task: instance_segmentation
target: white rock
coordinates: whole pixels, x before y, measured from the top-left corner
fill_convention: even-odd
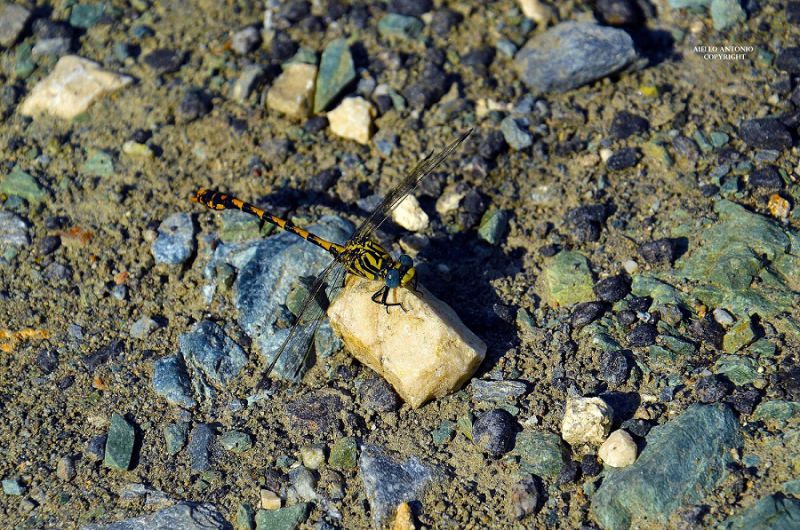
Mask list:
[[[130,337],[138,339],[145,339],[153,332],[160,327],[158,323],[148,316],[144,316],[132,324],[130,328]]]
[[[74,55],[67,55],[59,59],[51,73],[34,86],[30,94],[20,106],[20,113],[29,116],[44,114],[50,114],[65,119],[71,119],[87,110],[94,101],[105,94],[119,89],[133,82],[133,78],[102,69],[99,64]]]
[[[460,186],[456,183],[447,186],[436,202],[435,207],[436,211],[441,215],[445,215],[458,209],[459,205],[468,192],[468,188],[465,186]]]
[[[303,119],[309,116],[311,108],[311,103],[317,70],[316,66],[303,63],[293,63],[285,66],[282,73],[278,76],[267,94],[267,107],[293,118]]]
[[[399,288],[389,295],[389,303],[400,302],[404,308],[391,307],[387,313],[385,307],[372,301],[371,296],[380,287],[380,283],[351,276],[346,286],[328,309],[331,326],[343,340],[347,349],[360,361],[382,375],[411,407],[416,408],[431,399],[441,397],[457,390],[470,378],[485,357],[486,344],[466,327],[452,309],[419,285],[422,295],[405,288]]]
[[[355,141],[362,144],[367,144],[371,138],[372,121],[372,117],[374,113],[374,109],[371,103],[360,97],[351,97],[343,100],[341,104],[327,114],[331,131],[338,136]]]
[[[589,398],[577,397],[568,399],[561,431],[563,440],[573,446],[587,444],[596,446],[601,444],[609,433],[613,417],[613,411],[605,401],[597,397]]]
[[[526,17],[542,25],[546,25],[554,16],[554,11],[552,7],[542,3],[540,0],[517,0],[523,13]]]
[[[393,220],[400,226],[410,231],[415,232],[425,230],[429,225],[429,217],[426,212],[422,209],[418,201],[415,196],[408,194],[397,206],[392,213]]]
[[[637,262],[633,260],[627,260],[622,263],[623,267],[628,274],[633,274],[637,272],[639,267]]]
[[[637,452],[637,447],[635,442],[631,436],[627,431],[621,429],[612,432],[598,450],[598,455],[603,462],[611,467],[620,468],[625,467],[631,464],[636,460]]]
[[[714,319],[721,325],[724,327],[731,327],[734,323],[734,318],[729,312],[724,309],[720,308],[716,308],[713,312]]]

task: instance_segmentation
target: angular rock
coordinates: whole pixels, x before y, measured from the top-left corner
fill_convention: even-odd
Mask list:
[[[761,118],[742,121],[739,130],[739,136],[744,142],[753,147],[761,149],[767,149],[782,150],[790,148],[792,144],[792,138],[791,133],[787,127],[779,120],[775,118]]]
[[[489,209],[482,217],[478,229],[478,236],[489,244],[496,245],[500,244],[507,231],[510,215],[508,211],[496,209]]]
[[[275,510],[260,510],[255,514],[256,530],[295,530],[307,518],[310,506],[310,503],[300,503],[292,506]]]
[[[158,360],[154,365],[153,384],[154,391],[165,399],[170,403],[177,406],[188,408],[194,407],[196,403],[191,394],[191,385],[189,377],[182,359],[178,356],[169,356]]]
[[[401,462],[390,457],[381,448],[371,445],[364,445],[359,460],[360,474],[371,509],[375,526],[379,527],[391,517],[397,505],[403,502],[410,502],[421,499],[425,491],[434,478],[434,471],[425,465],[415,457],[411,457]]]
[[[42,189],[34,177],[24,171],[16,164],[12,169],[10,173],[0,180],[0,194],[13,195],[23,198],[30,203],[37,204],[43,200],[47,195],[46,191]]]
[[[313,391],[286,404],[286,412],[294,424],[298,424],[305,429],[316,433],[325,434],[331,432],[335,429],[340,411],[345,410],[350,403],[349,398],[340,392],[332,389],[323,389]]]
[[[209,424],[199,423],[191,430],[187,448],[191,461],[191,470],[196,473],[206,471],[211,468],[211,446],[214,440],[215,433]]]
[[[5,3],[0,9],[0,46],[8,48],[15,44],[15,43],[27,24],[31,14],[29,10],[20,5],[12,3]]]
[[[420,20],[412,16],[401,15],[394,13],[389,13],[382,17],[378,23],[378,31],[381,36],[385,38],[395,38],[412,40],[418,38],[424,27],[424,23]]]
[[[710,9],[710,13],[712,18],[714,29],[718,31],[723,31],[745,21],[748,16],[738,0],[711,0]]]
[[[618,468],[626,467],[635,461],[637,454],[637,447],[635,442],[631,436],[627,431],[620,429],[611,433],[598,450],[598,455],[603,462],[611,467]]]
[[[520,457],[520,467],[522,471],[545,477],[556,477],[567,460],[567,449],[559,436],[553,433],[540,431],[530,432],[523,431],[517,435],[512,453]]]
[[[637,56],[631,37],[624,31],[597,25],[592,23],[568,21],[559,24],[530,40],[517,54],[514,61],[522,80],[534,93],[563,92],[570,90],[617,72],[635,60]]]
[[[30,236],[28,230],[28,225],[25,220],[12,212],[4,211],[0,211],[0,249],[10,246],[15,247],[20,247],[30,245]]]
[[[665,527],[671,514],[681,507],[700,502],[718,486],[727,473],[726,466],[731,460],[731,451],[743,447],[737,419],[725,405],[692,405],[678,417],[652,429],[647,437],[647,445],[635,463],[623,469],[610,472],[592,498],[591,508],[595,518],[604,529],[619,530],[640,526]]]
[[[592,276],[587,259],[580,253],[573,251],[562,251],[548,261],[542,274],[545,290],[545,297],[552,306],[565,306],[583,302],[595,301]]]
[[[123,417],[117,413],[113,413],[106,440],[104,462],[107,467],[119,470],[128,470],[132,462],[135,439],[135,433],[134,426]]]
[[[313,111],[315,114],[323,111],[356,77],[354,62],[347,43],[346,39],[336,39],[327,45],[322,53],[316,83]]]
[[[597,397],[588,398],[582,397],[568,398],[565,413],[562,421],[561,432],[563,440],[572,446],[585,444],[600,445],[609,434],[613,417],[613,411],[605,401]]]
[[[179,339],[180,348],[184,358],[189,365],[194,366],[200,370],[217,385],[225,385],[237,376],[247,362],[247,356],[241,346],[227,336],[222,328],[210,320],[203,320],[194,327],[192,331],[181,335]]]
[[[225,530],[229,529],[229,525],[221,513],[212,505],[206,503],[202,504],[190,502],[180,502],[174,506],[146,515],[111,523],[86,525],[80,528],[83,530]]]
[[[305,119],[310,115],[311,107],[311,99],[314,89],[314,85],[317,73],[317,67],[311,64],[297,63],[286,64],[282,73],[277,77],[267,93],[267,107],[295,119]]]
[[[472,399],[477,402],[493,402],[497,403],[512,402],[519,398],[526,393],[528,389],[528,385],[521,381],[509,381],[503,380],[497,381],[493,381],[478,379],[473,379],[468,388],[472,395]]]
[[[67,55],[60,58],[50,74],[38,83],[19,107],[19,111],[22,115],[33,116],[46,113],[65,119],[71,119],[86,111],[95,100],[106,94],[126,86],[133,82],[133,78],[113,73],[103,69],[95,62],[72,55]]]
[[[370,298],[376,289],[376,283],[352,276],[350,281],[327,311],[333,329],[344,341],[348,349],[355,357],[387,379],[409,405],[416,408],[433,398],[441,397],[455,391],[468,380],[481,363],[486,353],[486,344],[466,327],[453,310],[419,285],[420,294],[401,287],[390,294],[389,301],[401,303],[405,310],[386,311],[382,305],[374,303]]]
[[[421,207],[417,198],[413,195],[409,194],[395,207],[391,214],[394,221],[400,226],[412,232],[424,231],[429,225],[429,218],[427,214]]]
[[[194,253],[196,246],[194,238],[195,232],[195,227],[190,215],[186,213],[175,213],[165,219],[158,227],[158,236],[151,246],[151,251],[157,263],[163,263],[169,265],[179,265],[185,262]]]
[[[350,139],[362,144],[368,144],[372,133],[372,119],[375,112],[371,103],[360,97],[351,97],[343,100],[341,104],[327,114],[331,130],[334,134],[343,138]]]

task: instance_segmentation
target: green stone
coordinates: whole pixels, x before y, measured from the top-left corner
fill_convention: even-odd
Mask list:
[[[467,413],[457,418],[456,422],[456,426],[457,430],[463,434],[471,441],[473,440],[473,415],[471,412],[467,412]]]
[[[655,364],[664,364],[668,365],[674,363],[678,357],[676,353],[662,346],[656,344],[649,347],[650,360]]]
[[[261,238],[261,223],[259,219],[242,211],[230,209],[222,212],[222,228],[220,231],[220,239],[226,243],[234,243]]]
[[[295,530],[307,517],[309,507],[309,503],[301,503],[292,506],[275,510],[258,510],[256,517],[256,530]]]
[[[683,295],[674,287],[661,280],[650,276],[642,275],[633,275],[631,287],[632,293],[636,296],[650,296],[656,305],[672,305],[679,306],[683,305]]]
[[[560,437],[556,434],[548,432],[536,431],[531,432],[523,431],[517,435],[514,449],[511,454],[519,456],[520,460],[520,467],[522,471],[546,477],[553,477],[557,476],[566,460],[566,450]]]
[[[680,337],[669,335],[661,335],[659,339],[663,345],[671,351],[679,355],[687,357],[692,356],[697,352],[696,346],[690,341]]]
[[[758,420],[773,420],[781,423],[792,419],[796,417],[800,414],[800,402],[781,400],[771,400],[760,403],[754,411],[754,418]]]
[[[781,486],[781,491],[785,493],[796,497],[800,497],[800,479],[794,479],[784,482]]]
[[[223,448],[234,453],[242,453],[248,450],[252,447],[252,439],[250,435],[242,431],[235,430],[224,433],[219,439]]]
[[[39,203],[46,197],[46,193],[32,176],[23,170],[16,164],[9,174],[0,181],[0,193],[22,197],[30,203]]]
[[[317,53],[313,50],[309,48],[305,47],[300,47],[293,57],[292,57],[282,65],[295,64],[299,63],[306,64],[317,65]]]
[[[522,308],[517,311],[516,321],[517,327],[523,334],[532,334],[537,327],[536,322],[533,316],[526,310],[526,309]]]
[[[546,265],[543,274],[545,291],[545,297],[552,305],[565,306],[595,300],[592,276],[587,259],[581,254],[575,251],[562,251],[550,260]]]
[[[346,39],[336,39],[327,45],[322,54],[316,84],[314,98],[314,114],[319,113],[326,109],[335,98],[351,83],[355,80],[356,76],[354,62]]]
[[[483,214],[478,230],[478,236],[485,241],[493,245],[498,245],[502,240],[505,235],[508,228],[509,214],[504,210],[493,209],[486,212]]]
[[[36,68],[36,64],[32,57],[32,50],[33,46],[29,41],[16,46],[15,59],[15,65],[14,72],[16,77],[20,79],[24,79],[30,76]]]
[[[752,343],[756,337],[754,329],[750,319],[745,319],[732,326],[726,333],[723,338],[723,350],[729,353],[734,353]]]
[[[431,432],[433,443],[438,446],[450,440],[455,430],[455,423],[449,420],[443,420],[436,429]]]
[[[709,142],[705,135],[698,129],[692,136],[694,140],[703,153],[707,153],[713,149],[713,146]]]
[[[753,382],[758,376],[757,367],[755,362],[752,358],[741,355],[722,355],[716,362],[714,366],[715,373],[724,375],[737,386],[745,385]]]
[[[237,530],[254,530],[256,526],[255,519],[255,512],[252,506],[247,503],[242,503],[237,510],[236,519],[236,526]]]
[[[391,13],[382,17],[378,23],[378,32],[382,37],[387,38],[416,39],[421,33],[424,28],[424,23],[420,20],[414,17]]]
[[[78,4],[72,7],[72,8],[69,20],[70,25],[77,28],[86,29],[91,28],[99,22],[103,16],[107,6],[103,3],[94,3],[92,4]]]
[[[724,146],[729,142],[730,138],[728,135],[723,132],[719,131],[714,131],[710,133],[710,140],[712,144],[715,148],[719,148]]]
[[[747,17],[745,12],[738,0],[711,0],[710,11],[713,24],[715,30],[720,31],[725,30],[745,21]]]
[[[83,173],[91,176],[108,177],[112,176],[114,173],[114,166],[112,157],[107,153],[103,151],[94,151],[89,157],[83,165],[81,169]]]
[[[339,469],[353,469],[357,466],[358,456],[358,448],[356,439],[353,437],[344,437],[337,440],[331,447],[328,462],[330,466]]]
[[[175,455],[183,448],[186,443],[189,429],[189,422],[175,422],[166,425],[163,430],[167,452],[170,455]]]
[[[788,530],[800,528],[800,501],[774,494],[765,497],[745,509],[740,513],[725,520],[718,528],[722,530],[750,530],[754,529],[773,530]]]
[[[124,417],[113,412],[107,436],[104,461],[105,465],[113,469],[121,470],[125,470],[129,469],[132,459],[135,440],[135,433],[134,426],[127,421]]]
[[[776,354],[777,348],[773,343],[766,339],[760,339],[752,343],[748,349],[751,353],[759,357],[772,357]]]

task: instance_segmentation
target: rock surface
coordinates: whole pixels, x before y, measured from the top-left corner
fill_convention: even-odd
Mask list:
[[[201,504],[190,502],[182,502],[154,513],[107,524],[97,524],[82,526],[81,530],[222,530],[230,527],[220,512],[213,505],[205,503]]]
[[[71,119],[86,111],[95,100],[108,93],[126,86],[133,82],[133,78],[104,70],[95,62],[73,55],[62,56],[50,74],[35,86],[19,108],[20,113],[27,116],[33,116],[41,114],[49,114],[65,119]]]
[[[355,357],[387,379],[403,399],[414,409],[432,399],[446,395],[460,388],[481,364],[486,352],[486,344],[465,326],[451,308],[420,287],[422,295],[400,287],[390,294],[388,301],[401,303],[405,311],[397,306],[387,312],[385,307],[372,301],[371,297],[381,284],[353,277],[328,310],[331,326],[343,339],[347,348]]]

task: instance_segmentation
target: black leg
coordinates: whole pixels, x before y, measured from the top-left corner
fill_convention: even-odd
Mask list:
[[[390,303],[387,301],[390,290],[385,284],[382,288],[377,291],[372,295],[371,300],[376,303],[383,305],[388,313],[388,308],[392,306],[399,306],[404,309],[401,303]]]

